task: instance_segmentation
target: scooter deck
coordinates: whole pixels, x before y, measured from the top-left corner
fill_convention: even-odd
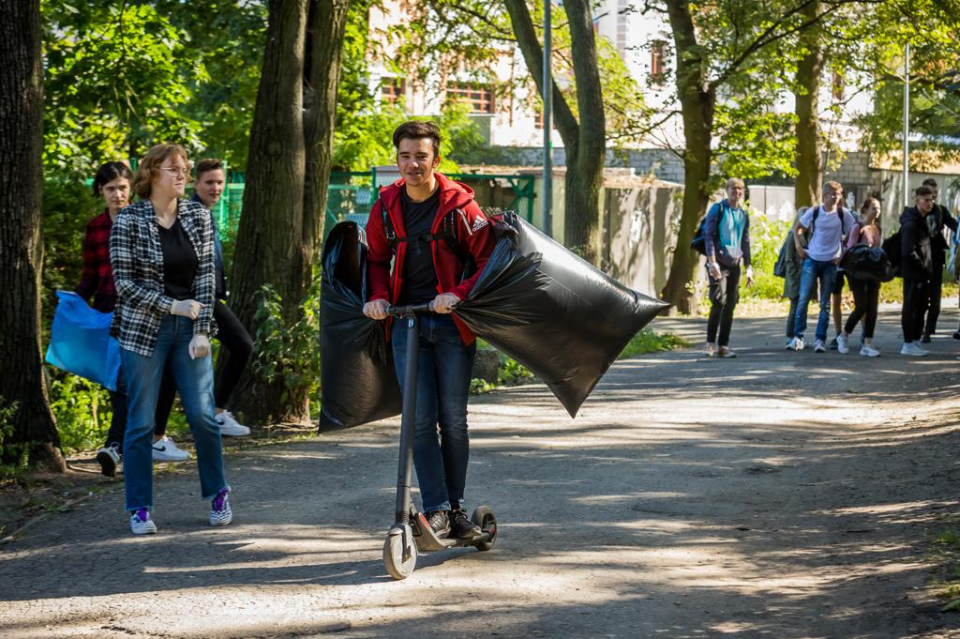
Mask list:
[[[429,525],[423,513],[417,512],[411,512],[411,522],[414,540],[419,551],[426,552],[439,551],[457,547],[472,547],[490,540],[490,535],[484,532],[480,536],[470,539],[460,539],[437,535]]]

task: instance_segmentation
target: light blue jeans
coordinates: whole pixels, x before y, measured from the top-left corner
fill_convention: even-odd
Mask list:
[[[420,317],[420,342],[416,417],[414,441],[414,464],[425,512],[462,507],[469,459],[469,440],[467,426],[467,412],[472,366],[476,350],[476,343],[465,347],[451,315],[426,314]],[[405,384],[407,321],[396,321],[393,326],[392,340],[395,368],[402,391]]]
[[[819,279],[820,291],[820,311],[816,331],[816,339],[826,341],[830,321],[831,297],[837,273],[838,266],[831,261],[817,261],[808,257],[803,261],[800,289],[800,294],[795,318],[794,333],[796,337],[803,338],[807,323],[808,306],[816,283]]]
[[[162,377],[168,361],[177,386],[186,416],[194,436],[202,497],[210,500],[227,485],[224,474],[220,428],[214,414],[213,370],[210,356],[194,359],[190,358],[188,347],[193,335],[193,319],[169,315],[162,320],[153,355],[146,357],[121,347],[122,371],[125,375],[128,404],[128,413],[123,449],[126,507],[128,511],[153,507],[152,442],[155,424],[155,414]]]

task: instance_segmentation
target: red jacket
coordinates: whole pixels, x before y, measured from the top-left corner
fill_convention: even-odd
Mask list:
[[[440,189],[440,203],[431,229],[431,233],[438,233],[444,216],[458,208],[465,214],[466,220],[456,219],[458,243],[473,256],[477,269],[471,277],[461,282],[464,267],[444,240],[431,242],[433,262],[439,284],[438,293],[452,293],[462,300],[469,294],[491,254],[496,242],[492,227],[473,198],[474,192],[470,187],[450,179],[439,173],[435,173]],[[407,242],[396,242],[396,256],[392,276],[390,268],[393,251],[385,235],[380,202],[386,206],[397,237],[405,237],[400,193],[405,181],[401,179],[381,190],[381,196],[372,208],[366,229],[368,246],[368,271],[370,287],[369,301],[384,299],[395,305],[402,285],[402,275]],[[473,343],[476,337],[454,314],[454,320],[465,346]]]

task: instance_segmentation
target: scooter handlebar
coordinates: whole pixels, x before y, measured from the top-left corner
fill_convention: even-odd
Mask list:
[[[392,305],[387,308],[387,314],[396,317],[404,317],[412,315],[433,312],[433,302],[421,304],[415,305],[396,306]]]

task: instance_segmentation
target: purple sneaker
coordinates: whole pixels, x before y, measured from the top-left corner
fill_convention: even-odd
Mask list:
[[[211,525],[216,526],[224,526],[230,524],[232,520],[232,511],[229,502],[228,494],[231,490],[228,486],[219,491],[211,502],[210,521]]]
[[[157,532],[157,528],[154,522],[150,517],[149,512],[145,507],[131,512],[130,523],[132,532],[137,535],[149,534],[153,534]]]

